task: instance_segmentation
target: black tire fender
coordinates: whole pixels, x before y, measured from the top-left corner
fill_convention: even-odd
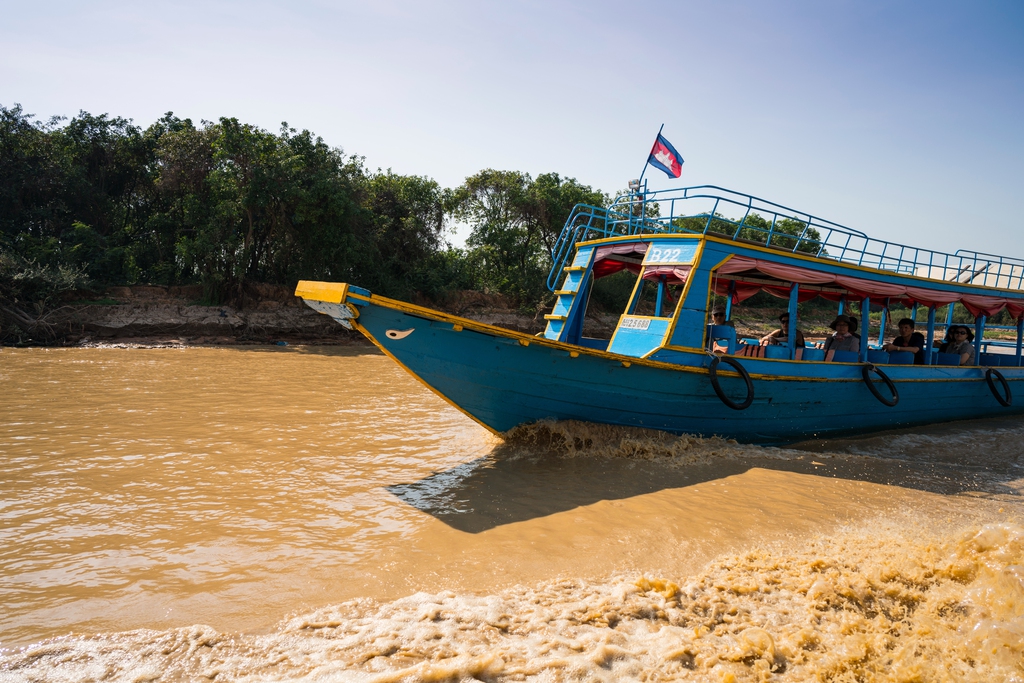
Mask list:
[[[749,374],[739,362],[732,358],[720,356],[715,356],[708,367],[710,381],[716,394],[725,405],[735,410],[744,410],[752,404],[754,397],[754,387]],[[720,385],[717,374],[717,368],[720,363],[724,363],[732,367],[745,381],[747,391],[745,400],[740,403],[736,403],[725,394]]]
[[[1012,394],[1008,383],[1003,375],[997,370],[991,367],[986,370],[985,377],[989,387],[996,400],[1004,407],[1010,407],[1012,404]],[[993,380],[993,376],[998,379],[1005,393],[1005,399],[999,392]]]
[[[862,366],[862,376],[865,383],[875,398],[888,407],[893,407],[897,405],[899,401],[899,396],[897,388],[891,380],[883,371],[872,364],[869,363]],[[872,373],[877,374],[883,381],[888,389],[891,393],[891,398],[885,397],[875,386],[871,378]]]

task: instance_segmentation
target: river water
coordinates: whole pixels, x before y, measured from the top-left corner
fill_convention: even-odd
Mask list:
[[[1024,681],[1024,424],[1019,418],[946,424],[912,431],[770,448],[573,423],[537,425],[498,439],[430,392],[385,357],[369,349],[366,348],[0,349],[0,681],[400,681],[404,680],[659,681]]]

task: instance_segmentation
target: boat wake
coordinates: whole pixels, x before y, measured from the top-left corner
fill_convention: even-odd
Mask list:
[[[681,465],[708,462],[718,459],[748,457],[771,458],[803,457],[800,453],[789,454],[785,449],[739,444],[734,440],[717,437],[702,437],[690,435],[674,435],[656,430],[574,421],[540,421],[514,428],[504,435],[504,443],[495,448],[494,456],[506,458],[533,458],[554,456],[568,458],[626,458],[640,460],[655,460]]]
[[[122,680],[169,681],[173,680],[438,681],[478,680],[593,681],[630,680],[799,681],[1024,680],[1024,527],[1008,521],[969,526],[947,541],[922,527],[919,518],[872,522],[815,539],[795,552],[767,546],[719,558],[694,577],[615,576],[603,581],[558,580],[491,594],[421,593],[391,602],[356,600],[295,616],[263,635],[224,634],[206,626],[56,639],[0,658],[0,679],[43,681]]]

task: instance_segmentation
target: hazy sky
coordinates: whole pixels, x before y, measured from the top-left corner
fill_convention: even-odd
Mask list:
[[[875,237],[937,249],[967,248],[1024,257],[1017,200],[1024,190],[1024,2],[662,2],[311,2],[0,2],[0,105],[19,104],[42,119],[85,111],[129,117],[145,127],[166,111],[198,121],[229,115],[276,132],[282,122],[320,134],[329,144],[365,157],[367,166],[432,177],[448,187],[483,168],[557,172],[613,194],[640,173],[658,126],[686,159],[682,180],[687,185],[715,184],[756,195],[860,229]],[[653,187],[668,186],[664,173],[649,172]]]

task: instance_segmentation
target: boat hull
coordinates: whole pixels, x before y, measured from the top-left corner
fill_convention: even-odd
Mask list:
[[[981,367],[882,366],[899,391],[898,405],[889,408],[877,399],[864,382],[861,365],[737,358],[751,375],[755,398],[744,411],[727,407],[714,391],[707,367],[713,357],[701,352],[681,352],[669,363],[628,357],[533,337],[371,295],[358,306],[317,302],[316,309],[350,323],[420,381],[486,428],[500,433],[522,424],[545,420],[577,420],[707,436],[714,435],[752,443],[769,444],[982,417],[1019,414],[1020,408],[999,405]],[[747,392],[741,379],[722,365],[719,374],[722,390],[740,404]],[[1024,389],[1024,368],[999,368],[1016,395]]]

